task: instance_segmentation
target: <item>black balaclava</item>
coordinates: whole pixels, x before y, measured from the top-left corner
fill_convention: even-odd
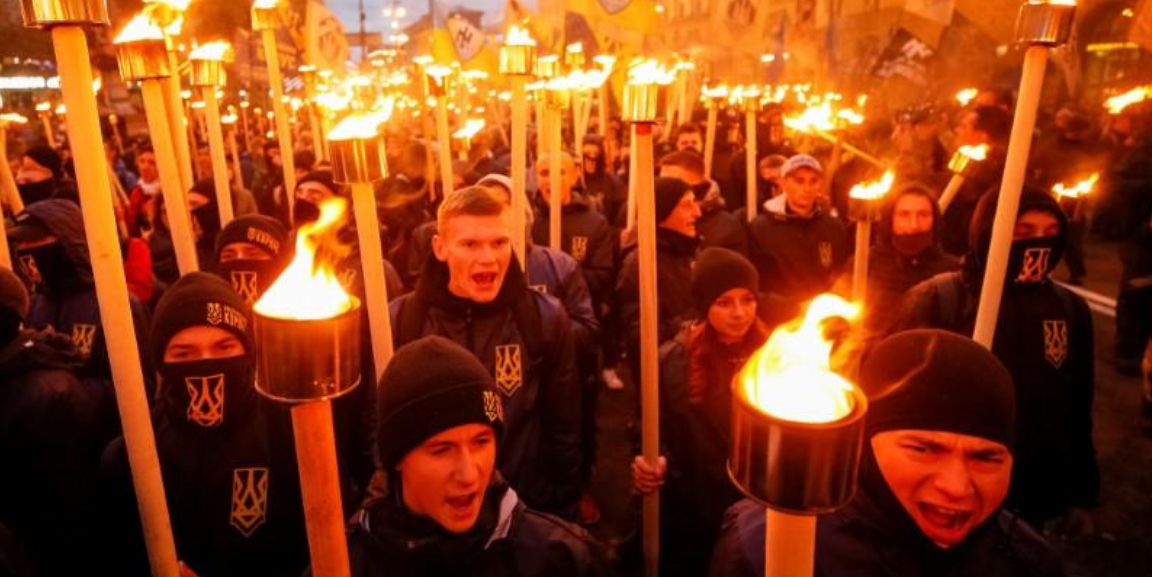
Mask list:
[[[24,204],[28,205],[49,199],[54,197],[61,177],[63,164],[60,154],[50,147],[45,145],[37,145],[28,149],[23,155],[52,172],[52,177],[35,183],[18,183],[17,188]]]
[[[287,243],[287,232],[278,220],[264,215],[247,215],[235,219],[222,229],[216,241],[216,253],[217,269],[219,276],[230,283],[234,289],[251,306],[270,286],[286,265],[291,251]],[[239,259],[221,263],[220,256],[225,246],[239,242],[249,243],[258,247],[271,258],[266,260]]]
[[[224,281],[208,273],[194,272],[183,276],[167,290],[157,305],[150,334],[153,360],[160,376],[159,404],[173,425],[204,433],[223,430],[244,424],[250,420],[256,409],[258,397],[254,384],[254,343],[250,335],[251,320],[247,305]],[[164,353],[170,340],[182,330],[197,326],[215,327],[232,333],[244,344],[245,354],[226,358],[198,360],[186,362],[164,362]]]
[[[206,203],[192,210],[191,215],[198,233],[196,243],[198,248],[205,252],[211,250],[215,247],[216,239],[221,229],[217,200],[216,190],[213,179],[202,179],[194,184],[189,193],[198,193],[207,199]]]
[[[1024,239],[1013,241],[1005,281],[1008,285],[1024,286],[1044,283],[1059,264],[1067,244],[1067,219],[1056,200],[1049,195],[1037,189],[1029,187],[1025,189],[1020,201],[1018,217],[1030,211],[1043,211],[1049,213],[1058,221],[1060,230],[1055,237]],[[975,279],[983,277],[991,240],[992,229],[998,200],[998,194],[987,194],[977,205],[969,230],[969,253],[965,260],[965,272]]]
[[[320,209],[318,205],[298,197],[294,197],[293,206],[294,225],[297,229],[304,224],[316,221],[320,216]],[[338,195],[341,188],[335,184],[332,171],[325,169],[311,171],[297,182],[297,187],[306,182],[316,182]]]

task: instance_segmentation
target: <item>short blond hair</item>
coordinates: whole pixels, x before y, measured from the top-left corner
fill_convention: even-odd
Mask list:
[[[437,211],[437,232],[441,235],[445,234],[447,223],[453,218],[460,216],[499,216],[509,209],[501,194],[491,188],[484,186],[469,186],[454,191],[444,199]]]

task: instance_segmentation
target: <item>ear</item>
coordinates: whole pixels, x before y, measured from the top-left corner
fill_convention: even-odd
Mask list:
[[[447,247],[445,242],[441,235],[437,234],[432,237],[432,246],[435,257],[442,262],[446,262],[447,258]]]

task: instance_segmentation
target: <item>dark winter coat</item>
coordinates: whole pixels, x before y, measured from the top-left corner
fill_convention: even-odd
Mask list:
[[[593,307],[590,292],[578,263],[566,253],[530,243],[527,248],[528,252],[526,278],[529,288],[553,297],[562,303],[571,323],[577,349],[582,355],[593,354],[598,348],[600,326]]]
[[[691,295],[691,273],[699,243],[697,239],[685,236],[669,229],[657,227],[657,290],[659,342],[664,342],[674,337],[684,322],[695,318],[694,302]],[[639,342],[640,305],[639,288],[639,250],[634,250],[624,257],[617,285],[616,296],[620,303],[621,316],[626,328],[626,342],[630,344],[630,350],[635,350]]]
[[[616,254],[618,250],[618,237],[610,226],[606,218],[590,206],[587,200],[574,190],[571,201],[562,207],[561,228],[561,249],[579,263],[596,308],[610,299],[615,273]],[[535,215],[532,230],[533,242],[540,246],[549,246],[550,224],[550,205],[538,194],[534,202]]]
[[[978,203],[985,195],[998,189],[1002,179],[1005,161],[1005,150],[998,148],[993,148],[988,152],[986,160],[974,164],[971,175],[967,176],[959,191],[943,216],[942,247],[948,253],[959,256],[966,254],[970,248],[969,243],[969,227]]]
[[[701,249],[716,247],[727,248],[748,257],[748,241],[746,223],[726,209],[725,201],[721,194],[719,187],[714,181],[710,181],[711,190],[700,199],[701,216],[696,222],[696,226],[701,242]]]
[[[492,373],[505,401],[506,422],[499,450],[498,467],[531,507],[566,516],[572,515],[581,491],[579,480],[580,452],[580,413],[572,408],[581,406],[574,336],[568,316],[559,301],[529,289],[514,257],[495,301],[482,304],[459,298],[448,291],[449,272],[446,264],[429,257],[414,292],[393,301],[390,308],[396,348],[425,335],[441,335],[469,349]]]

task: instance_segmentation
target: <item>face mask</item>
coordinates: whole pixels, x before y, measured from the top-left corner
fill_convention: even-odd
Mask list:
[[[39,282],[40,286],[55,294],[64,294],[79,286],[79,278],[72,260],[68,256],[63,244],[54,241],[54,243],[22,251],[18,255],[23,265],[21,268],[25,270],[26,280],[33,282]],[[24,258],[31,257],[31,264]],[[34,267],[36,273],[31,273]],[[39,276],[38,281],[34,277]]]
[[[20,196],[25,205],[31,204],[52,198],[55,192],[56,187],[54,179],[49,179],[43,181],[32,183],[19,183],[17,186]]]
[[[176,363],[161,363],[159,370],[161,381],[161,393],[165,403],[165,410],[174,424],[185,425],[199,431],[219,430],[231,426],[236,426],[249,421],[255,410],[258,395],[254,385],[254,372],[250,355]]]
[[[317,205],[302,199],[296,199],[293,206],[293,210],[294,222],[297,227],[307,223],[313,222],[319,219],[320,211]]]
[[[1016,240],[1012,243],[1010,253],[1006,278],[1012,282],[1022,284],[1030,284],[1043,282],[1057,265],[1061,256],[1057,248],[1057,238],[1052,237]]]
[[[246,302],[250,306],[254,304],[271,285],[279,271],[276,261],[272,260],[263,261],[255,260],[235,260],[219,264],[218,268],[222,278],[230,283],[233,288]]]
[[[893,246],[897,252],[902,255],[911,257],[919,255],[932,246],[933,240],[933,234],[931,231],[915,233],[894,235],[891,237]]]

